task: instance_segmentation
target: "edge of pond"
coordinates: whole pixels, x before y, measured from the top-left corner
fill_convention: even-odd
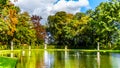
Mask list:
[[[92,50],[80,49],[34,49],[28,50],[30,49],[25,49],[25,51],[36,51],[34,50],[42,51],[46,50],[49,51],[75,51],[88,52],[120,52],[120,50]],[[0,54],[3,53],[9,53],[14,52],[12,53],[17,52],[19,52],[24,51],[22,49],[20,50],[12,50],[14,51],[8,50],[0,50]]]

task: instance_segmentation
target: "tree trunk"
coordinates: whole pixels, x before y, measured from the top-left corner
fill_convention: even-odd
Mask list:
[[[29,44],[29,52],[31,50],[31,46]]]
[[[65,46],[65,50],[68,48],[66,44]]]
[[[98,41],[97,50],[99,50],[99,43]]]
[[[13,41],[10,42],[11,46],[11,51],[13,51]]]
[[[48,44],[44,43],[44,49],[47,49],[47,45]]]
[[[111,43],[109,43],[109,47],[111,48]]]

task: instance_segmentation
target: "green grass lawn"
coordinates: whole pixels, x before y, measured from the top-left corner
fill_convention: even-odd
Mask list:
[[[0,58],[0,68],[15,68],[17,61],[17,59],[15,58],[1,57]]]

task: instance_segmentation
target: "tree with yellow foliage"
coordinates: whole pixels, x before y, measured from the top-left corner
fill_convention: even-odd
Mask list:
[[[17,11],[19,10],[15,10],[19,8],[15,6],[8,0],[3,0],[5,1],[2,0],[1,3],[3,2],[6,4],[2,4],[3,8],[2,6],[1,13],[1,17],[0,18],[4,21],[1,21],[1,23],[6,24],[6,25],[8,29],[9,30],[5,31],[5,35],[7,36],[7,40],[11,43],[11,46],[13,46],[13,42],[14,36],[16,30],[16,26],[18,22],[17,16],[18,12]],[[4,31],[3,30],[3,32],[4,32]],[[13,50],[13,47],[12,48]]]
[[[84,41],[86,42],[85,38],[86,36],[85,34],[87,30],[86,28],[89,20],[90,20],[89,16],[88,16],[83,13],[76,13],[75,15],[67,13],[63,11],[59,12],[58,11],[55,15],[51,16],[48,17],[48,29],[54,37],[55,39],[55,43],[56,41],[57,45],[68,45],[70,49],[72,46],[77,47],[79,42],[81,41],[79,40]],[[85,42],[80,42],[82,43],[81,45]]]

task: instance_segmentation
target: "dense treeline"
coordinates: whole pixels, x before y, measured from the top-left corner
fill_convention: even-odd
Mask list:
[[[79,12],[75,14],[75,15],[64,12],[65,11],[57,12],[55,15],[51,16],[48,17],[48,30],[51,32],[55,39],[55,41],[58,46],[61,45],[68,45],[70,49],[71,48],[97,48],[97,45],[101,45],[99,46],[104,49],[104,48],[111,49],[119,48],[119,34],[120,18],[120,1],[118,0],[111,0],[107,2],[103,2],[98,6],[97,6],[95,10],[89,10],[85,13],[83,13]]]
[[[11,45],[12,50],[13,48],[14,43],[17,47],[17,45],[28,44],[28,45],[35,44],[33,45],[38,44],[40,44],[38,40],[39,38],[42,42],[41,43],[45,40],[44,39],[40,37],[37,36],[37,34],[43,32],[44,30],[43,31],[44,27],[41,25],[40,24],[41,23],[39,22],[33,22],[33,20],[36,21],[34,20],[39,19],[39,17],[34,19],[32,18],[36,16],[34,14],[31,18],[30,16],[27,12],[23,12],[23,13],[20,12],[20,8],[16,6],[8,0],[0,0],[0,45],[7,45],[7,47],[11,47],[9,46]],[[39,29],[36,29],[36,27],[39,27]],[[39,24],[37,24],[36,23],[40,23]],[[35,24],[36,24],[37,25],[33,25]]]
[[[85,13],[79,12],[75,14],[65,13],[67,12],[62,11],[58,12],[54,15],[50,15],[48,18],[48,23],[44,26],[43,27],[40,23],[40,19],[41,21],[42,17],[38,16],[35,15],[31,16],[26,12],[21,13],[19,7],[15,6],[8,0],[0,0],[0,45],[14,46],[13,45],[13,44],[16,46],[24,44],[32,45],[45,43],[44,42],[45,36],[46,35],[46,31],[51,33],[51,34],[54,38],[54,42],[55,46],[60,47],[64,46],[68,46],[68,48],[83,48],[96,49],[98,44],[99,44],[101,49],[119,49],[120,47],[119,48],[120,42],[119,44],[120,38],[120,1],[118,0],[110,0],[106,2],[102,2],[99,6],[97,6],[95,10],[89,10]]]

